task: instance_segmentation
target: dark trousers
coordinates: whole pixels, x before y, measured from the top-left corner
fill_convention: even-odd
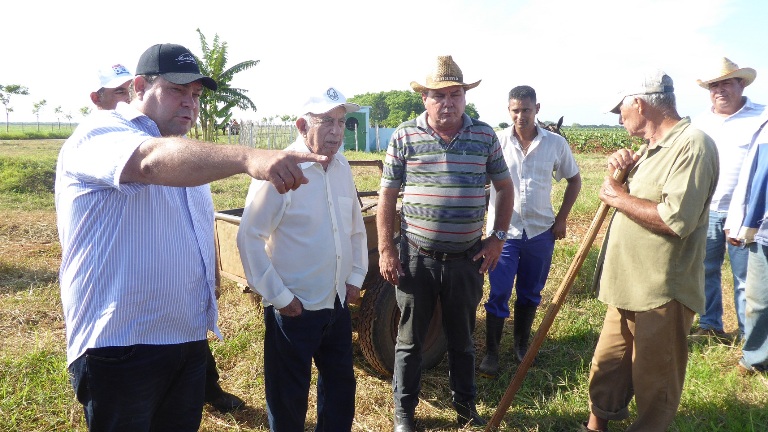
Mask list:
[[[83,405],[86,421],[90,431],[130,432],[157,431],[197,431],[201,422],[203,406],[207,340],[169,345],[137,345],[122,347],[105,347],[89,349],[69,366],[70,379],[79,402]]]
[[[206,344],[207,348],[207,363],[205,383],[205,391],[204,395],[206,401],[212,400],[221,395],[223,391],[218,383],[219,378],[219,374],[217,370],[216,363],[209,344]]]
[[[453,401],[460,403],[474,401],[476,395],[475,374],[475,352],[473,340],[477,307],[481,299],[484,276],[479,272],[481,260],[474,262],[470,259],[481,248],[479,243],[468,251],[463,258],[441,261],[420,254],[406,242],[402,242],[400,255],[404,272],[396,289],[396,297],[401,313],[395,350],[394,374],[392,382],[396,416],[413,417],[421,386],[422,362],[421,349],[438,300],[442,308],[443,328],[448,344],[449,380]]]
[[[317,423],[315,431],[350,432],[354,415],[356,383],[354,375],[352,355],[352,329],[349,308],[342,306],[337,296],[334,308],[311,311],[305,310],[297,317],[282,316],[272,305],[265,308],[264,369],[267,412],[270,430],[281,432],[303,431],[308,404],[312,360],[318,370],[317,389]]]

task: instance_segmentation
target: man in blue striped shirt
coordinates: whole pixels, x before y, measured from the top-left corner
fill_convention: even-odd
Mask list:
[[[195,141],[185,137],[197,119],[202,88],[217,89],[216,81],[200,74],[195,58],[184,46],[158,43],[141,55],[134,80],[134,97],[131,104],[119,103],[114,111],[99,110],[82,123],[62,147],[57,164],[55,197],[62,254],[60,285],[66,327],[68,371],[77,397],[82,404],[90,431],[143,431],[156,430],[197,431],[202,417],[208,329],[221,336],[216,324],[215,273],[213,230],[213,206],[208,182],[239,173],[270,181],[281,193],[297,188],[307,181],[297,164],[305,161],[322,162],[327,159],[316,155],[263,151],[237,146],[225,146]]]

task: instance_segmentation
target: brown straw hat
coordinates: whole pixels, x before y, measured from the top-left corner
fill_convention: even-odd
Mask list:
[[[707,80],[697,80],[697,84],[705,89],[709,89],[709,84],[731,78],[739,78],[743,79],[745,87],[751,84],[756,79],[756,71],[751,68],[739,68],[738,65],[727,58],[723,57],[720,61],[719,70],[717,70],[712,74],[717,77]],[[717,69],[718,65],[714,68]]]
[[[448,56],[438,56],[436,67],[426,78],[426,84],[422,85],[414,81],[410,83],[413,90],[420,93],[425,93],[430,89],[434,90],[458,85],[463,86],[465,90],[469,90],[478,86],[481,80],[470,84],[463,83],[463,74],[461,70],[449,54]]]

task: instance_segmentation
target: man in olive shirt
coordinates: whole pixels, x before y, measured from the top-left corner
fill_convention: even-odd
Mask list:
[[[718,155],[713,139],[691,126],[689,118],[681,118],[677,113],[672,79],[662,71],[653,71],[642,76],[633,87],[621,93],[609,111],[620,115],[619,120],[629,134],[649,140],[647,153],[642,156],[628,149],[618,151],[608,158],[609,175],[617,169],[630,169],[626,188],[611,176],[606,177],[599,194],[601,200],[616,209],[606,237],[595,277],[600,281],[599,299],[608,305],[603,328],[593,357],[589,383],[590,417],[582,430],[605,431],[609,420],[623,420],[629,416],[627,406],[634,395],[637,408],[637,418],[626,431],[666,431],[679,406],[687,363],[687,336],[695,314],[704,310],[704,286],[703,267],[708,219],[708,207],[718,179]]]

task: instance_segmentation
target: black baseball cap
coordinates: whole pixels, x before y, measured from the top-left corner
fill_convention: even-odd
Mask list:
[[[184,85],[199,80],[204,86],[213,91],[217,90],[217,83],[211,78],[201,74],[195,56],[186,48],[180,45],[174,44],[156,44],[147,49],[140,57],[136,70],[136,75],[158,75],[175,84]]]

